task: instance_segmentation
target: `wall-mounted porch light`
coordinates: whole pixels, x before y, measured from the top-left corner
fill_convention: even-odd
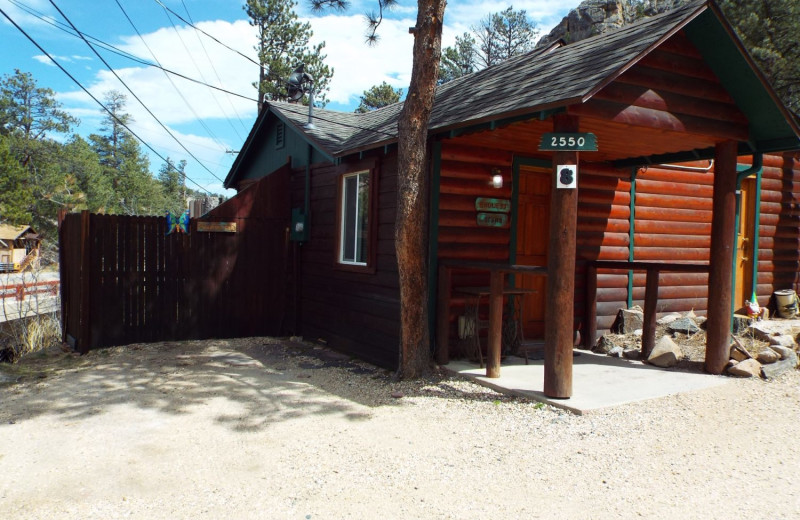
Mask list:
[[[503,177],[499,168],[492,168],[492,174],[493,174],[491,183],[493,188],[499,189],[503,187]]]

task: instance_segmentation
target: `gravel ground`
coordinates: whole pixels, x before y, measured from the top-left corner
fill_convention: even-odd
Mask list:
[[[0,516],[4,519],[226,518],[237,519],[435,518],[440,519],[603,518],[800,518],[800,457],[795,453],[800,434],[800,370],[773,381],[733,380],[720,387],[625,406],[581,417],[533,402],[506,397],[461,379],[437,374],[424,381],[395,382],[387,372],[311,345],[267,338],[242,339],[136,345],[93,352],[80,358],[56,350],[28,357],[19,365],[3,368],[6,377],[20,382],[0,384]]]

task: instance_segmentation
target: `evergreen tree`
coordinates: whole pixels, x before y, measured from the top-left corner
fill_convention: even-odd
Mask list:
[[[168,211],[174,214],[179,214],[187,207],[187,189],[185,183],[185,173],[186,161],[182,160],[176,163],[167,156],[167,161],[160,169],[158,175],[158,179],[161,185],[164,198],[163,206],[164,211]]]
[[[118,91],[110,91],[105,94],[104,103],[110,113],[106,114],[100,129],[102,133],[89,135],[92,148],[98,156],[103,174],[113,191],[113,196],[108,205],[107,211],[132,215],[144,215],[160,213],[161,194],[159,185],[149,172],[149,160],[143,152],[135,138],[125,127],[133,122],[131,116],[125,112],[126,96]]]
[[[394,88],[384,81],[381,85],[375,85],[366,90],[360,98],[360,103],[354,112],[359,113],[365,113],[369,111],[384,107],[391,104],[399,102],[403,94],[403,90]]]
[[[778,94],[791,110],[800,111],[800,3],[795,0],[720,0],[719,5],[754,59],[770,81]]]
[[[8,138],[0,134],[0,223],[16,225],[30,224],[32,220],[30,209],[33,203],[33,196],[27,178],[26,172],[9,148],[8,143]]]
[[[488,67],[529,51],[534,47],[539,31],[534,22],[530,20],[525,10],[515,11],[512,5],[503,11],[492,14],[484,18],[472,29],[476,36],[477,42],[477,58],[484,67]]]
[[[111,205],[114,198],[113,189],[111,183],[111,178],[105,175],[99,157],[86,140],[76,134],[64,145],[60,167],[63,173],[74,178],[77,184],[78,190],[84,195],[74,209],[87,209],[92,212],[99,213],[105,213]]]
[[[326,56],[322,53],[325,46],[324,42],[309,48],[309,40],[314,35],[309,23],[301,23],[293,9],[296,4],[293,0],[247,0],[244,10],[250,18],[250,25],[256,28],[258,33],[258,43],[255,47],[258,53],[261,66],[258,82],[254,84],[258,91],[258,100],[259,113],[266,101],[284,101],[288,100],[287,81],[291,73],[298,64],[305,63],[305,70],[314,80],[315,103],[324,106],[327,102],[326,94],[334,71],[323,63]]]
[[[455,42],[454,46],[443,49],[439,70],[439,85],[457,78],[471,73],[476,70],[476,41],[469,33],[465,32],[462,36],[457,36]]]

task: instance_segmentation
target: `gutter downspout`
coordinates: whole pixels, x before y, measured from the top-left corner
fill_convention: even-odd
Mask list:
[[[757,261],[759,249],[758,243],[759,239],[760,212],[761,192],[761,182],[763,167],[763,154],[757,151],[753,156],[752,166],[737,173],[736,184],[735,226],[734,233],[734,237],[738,245],[738,235],[740,230],[741,200],[741,184],[745,179],[756,173],[756,184],[755,203],[754,226],[753,246],[752,255],[753,262],[752,273],[752,287],[753,291],[757,291],[757,282],[758,266]],[[736,274],[737,248],[734,248],[732,255],[732,294],[735,294],[736,286]],[[732,299],[731,304],[731,316],[735,314],[736,303]]]

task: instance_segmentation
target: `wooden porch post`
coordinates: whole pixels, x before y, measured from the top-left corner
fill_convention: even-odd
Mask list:
[[[705,370],[712,374],[722,374],[729,359],[731,318],[732,274],[732,256],[734,247],[736,171],[737,143],[733,141],[727,141],[716,145],[714,174],[711,241],[707,325],[707,339],[705,363]]]
[[[554,398],[570,398],[572,393],[574,288],[576,253],[577,189],[558,189],[555,178],[552,183],[551,194],[545,327],[544,395]],[[579,117],[558,113],[554,118],[554,132],[577,132],[579,128]],[[553,152],[553,167],[554,175],[558,176],[557,165],[578,164],[578,152]]]

